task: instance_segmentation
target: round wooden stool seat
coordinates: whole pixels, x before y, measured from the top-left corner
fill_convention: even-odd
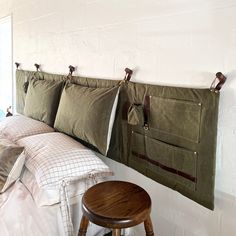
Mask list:
[[[120,235],[120,229],[134,226],[143,222],[145,227],[146,233],[147,236],[154,236],[150,215],[151,207],[151,200],[148,194],[145,190],[138,186],[134,184],[128,182],[118,181],[108,181],[101,183],[95,185],[86,191],[82,199],[82,207],[83,215],[80,226],[79,236],[85,236],[86,234],[88,223],[90,221],[96,224],[104,227],[113,229],[113,235]]]

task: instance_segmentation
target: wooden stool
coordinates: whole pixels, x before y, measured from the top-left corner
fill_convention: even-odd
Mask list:
[[[86,236],[87,229],[89,221],[106,228],[113,228],[112,236],[120,236],[121,229],[131,227],[144,222],[146,236],[153,236],[154,234],[151,220],[150,216],[151,208],[151,200],[148,194],[145,190],[138,186],[134,184],[128,182],[118,181],[107,181],[95,185],[86,191],[82,199],[82,206],[83,216],[80,223],[80,227],[78,236]]]

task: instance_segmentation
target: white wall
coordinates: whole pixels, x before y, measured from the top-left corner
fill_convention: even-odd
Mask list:
[[[113,161],[105,159],[117,174],[117,178],[135,182],[143,187],[150,193],[153,202],[152,217],[156,235],[163,236],[229,236],[236,235],[236,143],[236,26],[236,0],[230,0],[103,0],[69,0],[65,1],[53,0],[0,0],[0,17],[13,13],[14,61],[21,61],[23,69],[34,69],[33,64],[37,62],[42,64],[45,71],[67,74],[69,64],[78,66],[78,74],[82,75],[109,78],[123,78],[123,69],[127,66],[135,70],[133,81],[145,82],[156,84],[169,84],[178,86],[209,87],[217,70],[226,73],[228,80],[221,93],[219,118],[216,177],[215,208],[213,212],[206,209],[196,203],[126,167]],[[143,235],[141,225],[133,235]]]

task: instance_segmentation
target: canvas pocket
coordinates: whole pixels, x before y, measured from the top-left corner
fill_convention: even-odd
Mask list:
[[[145,148],[145,139],[144,135],[140,134],[136,132],[132,131],[131,137],[130,152],[128,162],[129,166],[135,169],[144,174],[146,174],[147,161],[142,157],[145,157],[146,153]],[[137,158],[137,155],[141,156],[139,157],[141,158]]]
[[[132,136],[129,160],[129,165],[142,173],[159,180],[159,182],[165,181],[165,184],[171,185],[173,188],[177,186],[183,186],[188,188],[192,190],[196,190],[197,176],[197,161],[198,157],[197,152],[185,149],[186,148],[179,147],[151,138],[146,135],[132,132]]]
[[[201,112],[201,103],[181,100],[165,98],[150,96],[150,108],[149,127],[152,129],[156,129],[161,132],[166,133],[175,138],[181,138],[186,139],[193,142],[198,143],[200,139],[200,134]]]
[[[168,172],[170,172],[183,177],[184,178],[194,181],[196,177],[197,152],[191,151],[180,147],[172,146],[174,145],[167,144],[158,140],[150,138],[147,137],[146,145],[146,149],[147,155],[150,161],[150,162],[164,170]]]

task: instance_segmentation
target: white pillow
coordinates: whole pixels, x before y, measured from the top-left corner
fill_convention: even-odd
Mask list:
[[[21,173],[24,163],[25,159],[25,155],[21,152],[23,151],[23,147],[21,147],[15,144],[11,141],[4,138],[0,138],[0,193],[2,193],[14,183],[19,177]]]
[[[33,174],[26,168],[22,171],[21,180],[21,182],[24,184],[31,194],[37,206],[48,206],[56,204],[60,202],[60,195],[58,189],[54,188],[40,188]],[[78,196],[83,194],[88,188],[94,185],[94,180],[91,178],[87,178],[85,179],[81,179],[77,181],[73,184],[70,184],[67,188],[67,196],[70,198],[71,202],[77,202],[77,198]],[[97,183],[101,182],[105,180],[105,178],[96,178]]]
[[[18,115],[14,116],[10,116],[3,119],[0,123],[0,136],[1,136],[5,137],[14,142],[22,138],[33,135],[38,134],[52,132],[54,132],[54,129],[46,124],[42,122],[33,119],[22,115]]]
[[[79,190],[75,192],[72,188],[70,196],[71,197],[79,193],[83,193],[85,189],[87,189],[88,182],[83,182],[85,178],[93,177],[100,178],[112,175],[113,174],[109,167],[102,162],[93,152],[78,142],[66,135],[58,132],[52,132],[54,133],[40,134],[24,138],[18,141],[19,144],[25,147],[26,162],[25,164],[28,169],[34,176],[40,189],[49,196],[54,196],[48,201],[51,204],[58,202],[59,189],[63,180],[73,179],[75,178],[79,179]]]

